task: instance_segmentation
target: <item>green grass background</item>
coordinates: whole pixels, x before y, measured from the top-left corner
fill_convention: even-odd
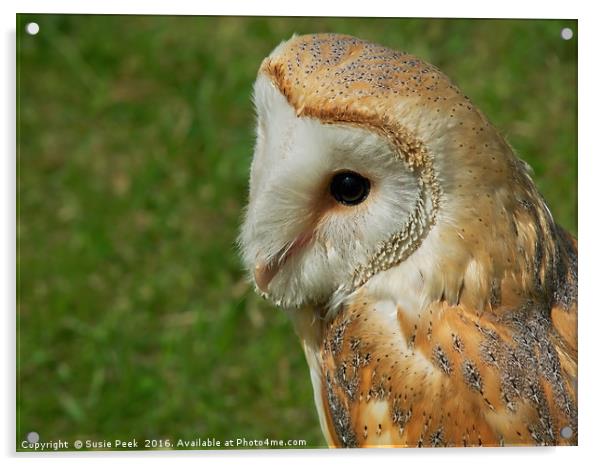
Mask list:
[[[253,145],[253,112],[250,95],[258,64],[276,44],[297,32],[344,32],[416,54],[443,69],[499,127],[522,157],[533,166],[536,180],[558,222],[576,234],[577,139],[576,124],[577,38],[565,42],[559,35],[564,26],[577,31],[576,21],[462,20],[19,15],[18,22],[18,366],[17,434],[19,444],[28,431],[38,431],[42,440],[194,437],[305,439],[311,447],[323,446],[305,360],[286,316],[255,296],[245,278],[234,244],[246,199],[248,171]],[[32,38],[23,32],[27,21],[37,21],[41,32]]]

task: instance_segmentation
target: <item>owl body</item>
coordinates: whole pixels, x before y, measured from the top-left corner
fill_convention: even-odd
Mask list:
[[[478,109],[438,69],[410,55],[347,36],[324,34],[296,37],[278,46],[262,63],[254,90],[258,116],[257,139],[251,173],[249,206],[241,235],[244,259],[260,292],[288,312],[305,349],[323,433],[331,446],[406,446],[551,445],[576,443],[577,423],[576,389],[577,245],[573,238],[558,226],[532,182],[528,168]]]

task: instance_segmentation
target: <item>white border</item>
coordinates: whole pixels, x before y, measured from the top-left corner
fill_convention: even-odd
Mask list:
[[[575,18],[580,10],[575,2],[547,1],[544,5],[516,0],[506,0],[485,6],[480,2],[463,0],[451,2],[438,0],[427,2],[393,2],[385,0],[372,0],[368,2],[361,2],[322,0],[308,0],[299,2],[231,0],[219,2],[188,2],[184,0],[167,1],[163,0],[146,0],[142,2],[127,2],[116,0],[95,1],[55,0],[51,1],[35,0],[23,0],[17,3],[18,12],[57,13],[108,13],[131,14],[171,14],[238,15],[335,16],[353,16],[452,17],[486,17],[521,18]]]
[[[0,2],[4,44],[2,48],[2,91],[4,106],[0,128],[4,147],[1,190],[0,215],[4,222],[1,230],[2,266],[1,295],[5,301],[1,360],[2,370],[0,389],[5,415],[0,428],[3,456],[8,457],[8,463],[30,464],[42,460],[57,462],[98,463],[108,459],[116,465],[144,462],[160,464],[173,460],[193,464],[208,461],[215,463],[247,462],[251,464],[282,463],[293,465],[317,461],[344,461],[351,464],[363,464],[372,459],[382,463],[399,463],[440,464],[448,461],[491,466],[525,461],[549,464],[574,464],[600,455],[598,448],[601,414],[600,342],[602,330],[602,311],[597,303],[596,282],[600,258],[598,218],[600,210],[600,180],[602,155],[598,149],[599,115],[602,104],[600,97],[600,26],[592,2],[562,1],[531,2],[510,0],[502,2],[473,2],[465,0],[418,2],[396,2],[377,0],[362,3],[306,0],[299,2],[249,1],[193,2],[182,0],[147,0],[139,3],[111,0],[99,1],[26,0],[19,2]],[[579,239],[581,254],[580,264],[579,377],[579,447],[532,449],[528,448],[415,450],[393,451],[289,451],[202,452],[92,453],[34,455],[14,454],[15,432],[15,173],[15,18],[16,12],[77,13],[248,15],[327,16],[481,17],[578,18],[579,69]]]

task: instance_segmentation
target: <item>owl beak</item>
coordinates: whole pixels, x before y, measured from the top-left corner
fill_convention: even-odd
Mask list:
[[[312,233],[305,233],[300,235],[283,249],[280,254],[277,255],[277,258],[267,262],[261,260],[256,263],[254,273],[254,278],[257,286],[263,293],[267,293],[269,284],[284,264],[288,260],[306,246],[312,237]]]
[[[277,263],[273,262],[259,262],[255,267],[254,278],[258,288],[264,293],[267,293],[268,288],[269,284],[278,271]]]

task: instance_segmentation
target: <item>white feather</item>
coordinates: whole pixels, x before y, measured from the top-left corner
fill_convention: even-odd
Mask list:
[[[285,98],[266,77],[260,76],[255,85],[254,94],[257,116],[257,140],[251,171],[249,204],[240,238],[245,262],[249,270],[254,270],[255,264],[268,262],[279,256],[311,225],[316,216],[315,207],[321,197],[329,196],[328,184],[334,173],[344,169],[357,172],[372,181],[369,198],[360,205],[326,212],[313,231],[313,241],[285,263],[267,288],[269,297],[287,307],[344,300],[333,295],[350,282],[354,269],[367,262],[378,246],[401,228],[411,213],[419,194],[418,181],[405,163],[394,156],[392,147],[380,136],[358,127],[324,124],[314,119],[297,116]]]

